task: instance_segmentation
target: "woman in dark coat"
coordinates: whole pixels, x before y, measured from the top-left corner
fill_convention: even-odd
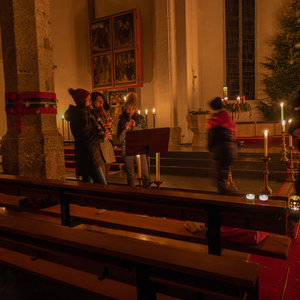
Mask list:
[[[207,122],[208,136],[208,150],[213,154],[213,158],[215,163],[215,167],[216,177],[218,189],[218,194],[227,194],[226,184],[228,177],[229,168],[233,161],[236,151],[235,143],[233,137],[236,133],[236,128],[235,124],[231,119],[227,111],[223,109],[223,104],[221,98],[217,97],[209,103],[211,108],[209,111],[212,115],[211,119]]]
[[[82,176],[82,180],[86,182],[92,182],[106,184],[106,180],[101,167],[105,162],[102,156],[99,144],[109,137],[105,134],[102,134],[91,106],[91,97],[89,92],[83,89],[69,89],[69,92],[72,96],[77,106],[71,105],[65,113],[65,119],[70,122],[70,128],[75,140],[75,151],[76,173],[77,176]]]

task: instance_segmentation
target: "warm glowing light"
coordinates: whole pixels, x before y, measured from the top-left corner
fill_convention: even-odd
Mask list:
[[[266,195],[259,195],[260,202],[261,201],[267,201],[268,200],[268,196]]]
[[[140,114],[140,110],[138,110],[138,114]]]
[[[284,103],[283,102],[279,105],[282,107],[283,107]]]
[[[289,119],[288,122],[290,125],[292,121],[292,119]]]
[[[64,115],[62,115],[61,118],[64,119]]]
[[[148,114],[148,110],[146,108],[145,112],[146,116]]]
[[[124,96],[124,100],[126,101],[126,96]]]
[[[153,108],[153,114],[155,114],[155,108]]]

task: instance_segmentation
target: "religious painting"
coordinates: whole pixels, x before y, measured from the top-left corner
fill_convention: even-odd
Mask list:
[[[128,90],[126,89],[120,89],[122,90],[118,90],[108,91],[108,95],[109,103],[111,107],[118,106],[122,106],[124,105],[126,100],[126,96],[128,92]]]
[[[115,53],[115,81],[116,85],[120,85],[129,83],[137,81],[136,80],[136,71],[135,54],[134,50],[130,50],[126,51],[120,52]]]
[[[109,54],[105,54],[103,55],[93,56],[93,87],[97,88],[98,87],[108,87],[112,85],[111,68],[111,55]]]
[[[118,50],[119,49],[130,48],[135,46],[134,23],[134,13],[132,10],[131,12],[119,15],[113,17],[114,43],[114,49]]]
[[[109,18],[100,19],[91,23],[90,30],[91,40],[91,44],[92,54],[96,54],[102,52],[111,50],[110,49],[111,40],[110,33],[110,18],[108,17]]]

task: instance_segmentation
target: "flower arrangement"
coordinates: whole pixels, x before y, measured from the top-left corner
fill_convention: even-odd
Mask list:
[[[252,113],[251,105],[250,104],[245,102],[246,103],[228,103],[226,106],[227,110],[231,112],[233,116],[233,114],[235,114],[235,118],[238,113],[238,117],[239,119],[240,113],[250,112],[249,116],[251,119]]]

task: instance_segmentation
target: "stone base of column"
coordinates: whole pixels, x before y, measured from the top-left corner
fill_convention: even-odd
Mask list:
[[[207,147],[207,131],[205,128],[206,121],[207,119],[206,114],[196,114],[194,115],[187,115],[186,117],[188,124],[188,128],[193,132],[192,147]]]
[[[180,127],[171,127],[170,129],[169,146],[170,147],[179,146],[181,142],[181,136],[182,128]]]
[[[38,177],[52,179],[65,179],[65,171],[64,148],[61,134],[58,131],[56,125],[56,115],[48,114],[38,114],[36,115],[27,115],[23,116],[23,129],[22,133],[17,133],[16,126],[16,116],[12,115],[7,115],[7,126],[8,130],[2,139],[2,155],[3,173],[6,174],[33,177]]]

